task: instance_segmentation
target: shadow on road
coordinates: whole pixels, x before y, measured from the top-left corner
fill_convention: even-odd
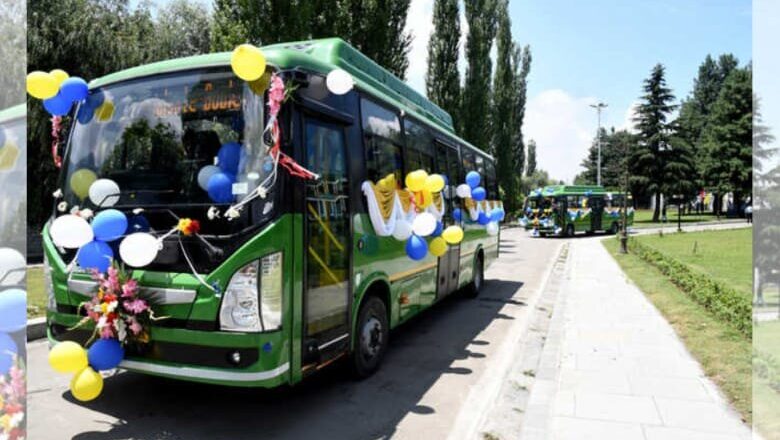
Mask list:
[[[472,368],[451,366],[454,360],[473,358],[478,362],[488,362],[485,352],[490,342],[476,338],[494,319],[515,319],[500,311],[505,307],[526,307],[522,293],[515,295],[524,283],[488,279],[478,300],[470,300],[454,295],[392,333],[389,349],[380,372],[360,382],[351,379],[343,367],[330,368],[294,387],[271,390],[222,387],[168,380],[131,373],[121,373],[106,379],[103,395],[94,402],[80,405],[120,420],[100,431],[83,432],[73,438],[79,440],[150,439],[231,439],[390,438],[403,418],[409,414],[433,416],[438,408],[419,404],[424,394],[444,375],[473,375]],[[72,401],[70,393],[63,393],[62,398]],[[452,392],[454,399],[460,394]]]

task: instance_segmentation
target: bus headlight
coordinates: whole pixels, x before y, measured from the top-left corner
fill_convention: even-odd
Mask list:
[[[256,332],[278,330],[281,326],[282,294],[282,252],[268,255],[241,268],[233,275],[223,296],[220,312],[220,325],[222,331],[251,332]]]

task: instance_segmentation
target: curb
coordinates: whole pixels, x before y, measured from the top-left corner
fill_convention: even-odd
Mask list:
[[[28,342],[37,340],[42,339],[46,337],[46,317],[36,317],[38,318],[29,319],[27,322],[27,330],[26,330]]]

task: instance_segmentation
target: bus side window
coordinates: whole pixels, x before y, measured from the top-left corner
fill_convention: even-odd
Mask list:
[[[402,171],[403,163],[400,123],[398,117],[394,112],[367,99],[361,98],[361,109],[367,173],[367,178],[375,183],[390,174],[394,174],[398,185],[402,185],[403,179]]]
[[[574,209],[578,208],[579,205],[577,196],[569,195],[570,196],[566,196],[567,209]]]
[[[424,170],[429,173],[435,172],[434,165],[433,138],[429,130],[423,126],[405,117],[404,123],[406,150],[406,161],[407,167],[405,171],[406,174],[413,171],[420,169]]]
[[[474,152],[471,151],[466,148],[462,148],[461,154],[462,158],[462,170],[464,178],[467,173],[471,171],[476,171],[476,167],[475,158]]]

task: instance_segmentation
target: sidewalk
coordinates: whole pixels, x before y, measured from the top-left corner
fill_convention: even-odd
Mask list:
[[[731,408],[686,349],[672,328],[638,289],[630,283],[598,239],[578,239],[571,242],[569,272],[558,298],[550,331],[560,335],[545,346],[546,354],[557,360],[540,371],[537,377],[546,383],[542,386],[535,384],[531,394],[527,414],[538,416],[540,420],[525,427],[522,439],[595,439],[646,440],[749,439],[752,433]]]

